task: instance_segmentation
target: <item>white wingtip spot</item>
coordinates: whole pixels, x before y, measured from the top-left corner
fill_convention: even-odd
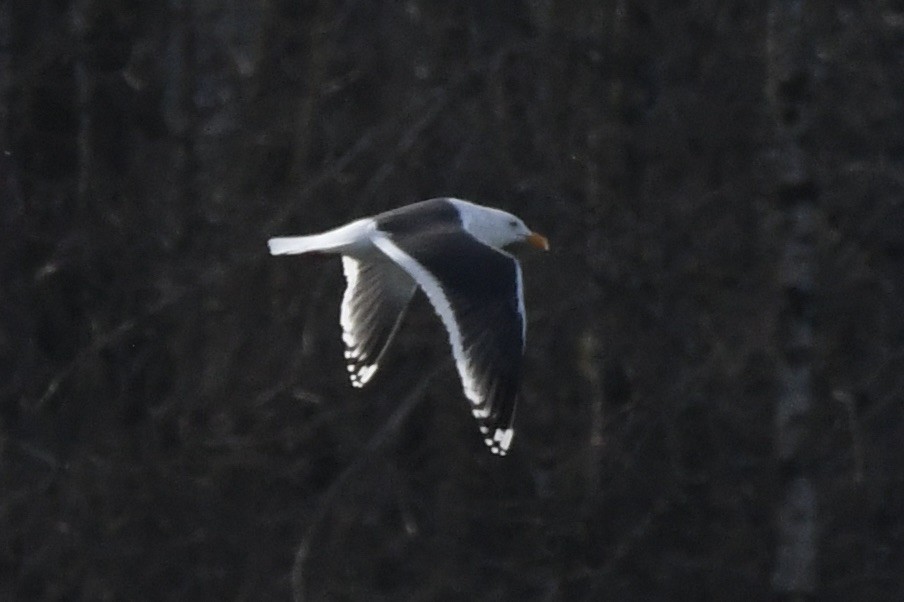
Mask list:
[[[377,363],[366,366],[359,366],[351,365],[347,366],[352,386],[356,388],[362,388],[373,377],[378,367]]]
[[[513,438],[514,432],[512,428],[506,429],[496,429],[494,436],[494,441],[498,443],[503,453],[510,447]]]
[[[370,380],[376,371],[378,366],[377,364],[372,364],[361,371],[361,376],[362,382],[366,382]]]

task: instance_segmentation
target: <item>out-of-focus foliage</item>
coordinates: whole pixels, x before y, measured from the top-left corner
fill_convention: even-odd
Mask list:
[[[309,599],[646,600],[770,598],[778,472],[772,446],[780,319],[779,264],[786,233],[786,207],[774,188],[782,169],[767,94],[767,3],[626,1],[582,2],[171,1],[76,0],[0,4],[0,598],[20,600],[287,600],[298,545],[308,550],[300,567]],[[807,2],[802,36],[814,51],[802,151],[817,188],[816,279],[813,298],[815,404],[807,462],[819,499],[819,600],[901,600],[904,591],[904,13],[894,2]],[[526,376],[513,453],[502,460],[486,453],[462,397],[441,326],[419,297],[376,380],[362,392],[346,384],[337,322],[342,273],[335,259],[267,257],[268,236],[317,231],[363,215],[442,194],[510,209],[551,239],[553,251],[523,257],[530,320]],[[370,444],[400,405],[422,390],[413,409],[380,446]]]

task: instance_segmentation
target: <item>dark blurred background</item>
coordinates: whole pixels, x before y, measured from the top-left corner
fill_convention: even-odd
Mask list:
[[[535,1],[492,2],[241,0],[10,0],[0,10],[0,599],[28,600],[903,600],[904,586],[904,7],[895,1]],[[268,257],[267,237],[315,232],[392,207],[447,194],[514,211],[551,240],[552,252],[523,256],[529,320],[526,374],[513,452],[501,460],[485,450],[463,398],[441,324],[419,296],[378,377],[362,392],[347,384],[337,317],[343,282],[337,259]]]

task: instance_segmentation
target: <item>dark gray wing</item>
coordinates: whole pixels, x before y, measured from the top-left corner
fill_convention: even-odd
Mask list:
[[[465,393],[486,443],[494,453],[504,455],[511,444],[516,403],[520,385],[524,346],[525,324],[521,270],[517,260],[508,254],[484,245],[458,228],[446,227],[405,235],[385,235],[375,237],[374,244],[413,277],[425,292],[448,331],[455,361]]]

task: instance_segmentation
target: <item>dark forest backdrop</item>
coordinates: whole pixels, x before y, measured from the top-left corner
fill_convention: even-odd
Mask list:
[[[903,600],[904,577],[904,7],[896,1],[684,1],[644,0],[491,2],[244,0],[11,0],[0,5],[0,598],[7,600],[462,600]],[[510,209],[552,240],[552,252],[524,256],[529,322],[526,376],[513,453],[501,460],[484,449],[460,391],[442,326],[419,297],[380,375],[362,392],[346,383],[337,318],[343,284],[338,260],[267,257],[268,236],[318,231],[363,215],[443,194]]]

